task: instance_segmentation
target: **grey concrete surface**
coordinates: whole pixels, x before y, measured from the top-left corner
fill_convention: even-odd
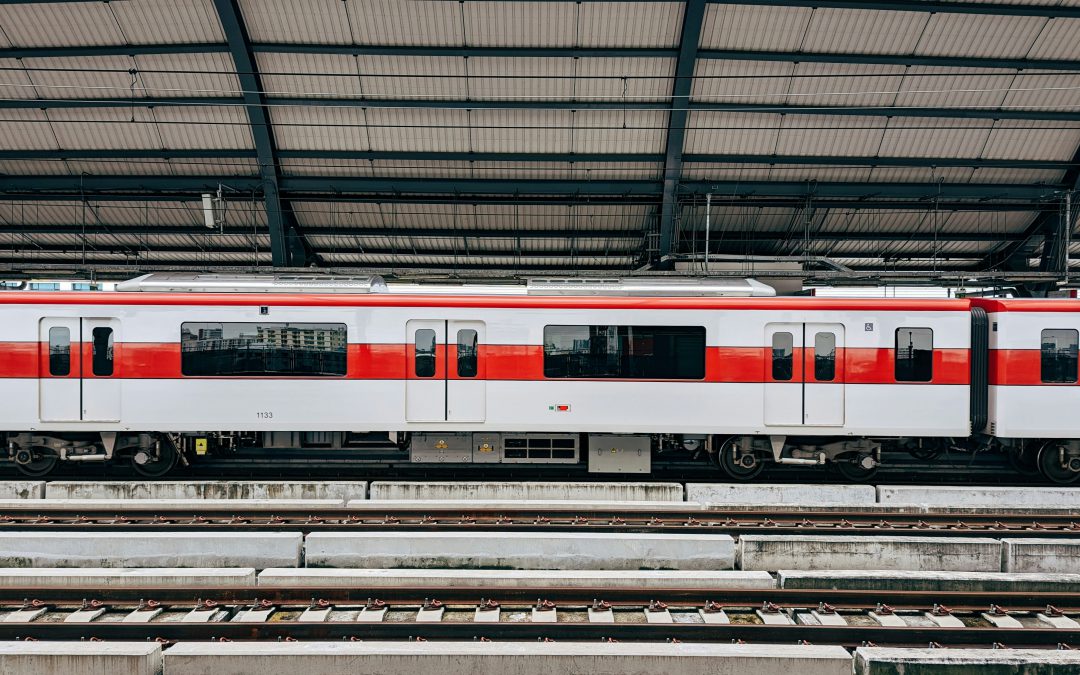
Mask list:
[[[916,505],[951,508],[960,507],[1010,508],[1017,507],[1028,509],[1080,509],[1080,487],[1074,488],[1046,486],[1031,487],[975,486],[882,486],[876,488],[878,504],[904,506]]]
[[[886,536],[764,535],[741,535],[738,546],[738,568],[745,570],[916,570],[1001,572],[1001,545],[998,540],[985,538]]]
[[[1080,573],[1068,574],[1024,574],[993,572],[955,572],[872,570],[867,571],[853,570],[780,570],[777,574],[779,587],[786,588],[850,589],[854,590],[867,589],[914,591],[971,591],[1060,592],[1080,592]]]
[[[199,511],[212,511],[233,509],[251,511],[275,511],[285,509],[308,509],[341,508],[346,503],[340,499],[207,499],[191,498],[189,499],[48,499],[26,500],[0,500],[0,509],[17,509],[35,512],[78,509],[97,510],[113,510],[120,512],[131,509],[169,509]]]
[[[545,482],[433,482],[411,481],[401,482],[375,481],[370,484],[369,498],[373,500],[412,500],[416,499],[449,500],[563,500],[639,501],[684,501],[684,489],[681,483]]]
[[[855,651],[855,675],[1062,675],[1080,672],[1080,651],[1067,651],[1020,649],[932,649],[861,647]]]
[[[229,568],[0,568],[0,587],[50,586],[55,587],[84,587],[115,588],[149,586],[158,587],[243,587],[256,585],[256,569],[236,567]]]
[[[331,499],[344,501],[366,498],[368,483],[361,481],[352,482],[320,481],[73,481],[51,481],[46,484],[44,497],[52,499]]]
[[[762,504],[780,505],[789,504],[808,506],[819,504],[871,505],[876,503],[876,492],[874,486],[867,485],[815,484],[767,484],[745,483],[686,483],[686,502],[708,503],[714,506],[729,504],[739,505]]]
[[[315,532],[308,535],[306,541],[306,563],[308,567],[365,568],[445,568],[627,570],[650,569],[721,570],[733,568],[735,557],[734,540],[726,535],[550,532],[476,532],[446,531],[442,532],[383,533],[379,532]]]
[[[494,500],[450,499],[387,499],[385,500],[350,500],[347,505],[350,509],[378,512],[387,509],[419,511],[463,509],[464,511],[482,509],[529,509],[563,511],[632,511],[661,512],[667,510],[699,509],[700,505],[687,503],[682,501],[626,501],[604,500],[556,500],[534,499],[523,500],[507,499]]]
[[[79,567],[96,568],[151,567],[201,568],[210,567],[248,567],[257,568],[298,566],[302,552],[302,534],[287,532],[244,532],[222,531],[186,532],[65,532],[7,531],[0,533],[0,567]]]
[[[682,675],[792,675],[851,675],[852,658],[842,647],[781,645],[584,643],[490,642],[308,642],[251,644],[247,643],[180,643],[165,651],[165,675],[296,675],[299,671],[324,675],[447,675],[459,672],[474,675],[636,675],[671,673]]]
[[[0,674],[9,675],[162,675],[163,664],[161,646],[153,642],[42,642],[13,641],[0,643]]]
[[[1021,572],[1063,574],[1074,574],[1080,572],[1080,537],[1073,539],[1053,539],[1019,538],[1002,540],[1003,550],[1002,560],[1003,570],[1007,572]]]
[[[622,571],[602,570],[589,571],[567,570],[489,570],[471,569],[453,570],[441,569],[419,570],[397,569],[299,569],[284,568],[263,570],[258,576],[258,586],[283,588],[328,587],[378,588],[382,587],[515,588],[602,588],[631,587],[647,589],[694,588],[744,588],[767,589],[776,587],[776,580],[767,572],[717,571],[627,570]]]
[[[45,486],[45,481],[17,480],[4,480],[0,482],[0,499],[9,500],[29,500],[44,498]]]

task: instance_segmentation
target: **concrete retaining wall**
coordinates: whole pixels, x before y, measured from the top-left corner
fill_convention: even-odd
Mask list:
[[[1080,539],[1041,539],[1026,538],[1022,539],[1006,539],[1002,541],[1003,550],[1002,560],[1003,572],[1028,572],[1074,574],[1080,571]]]
[[[402,533],[359,532],[355,533],[318,532],[308,535],[306,542],[307,567],[412,568],[459,568],[617,570],[661,569],[708,570],[732,569],[735,561],[735,541],[727,535],[690,535],[674,534],[530,532],[515,533],[446,531]]]
[[[153,642],[19,642],[0,642],[0,673],[7,675],[72,675],[76,674],[105,675],[161,675],[163,666],[161,646]]]
[[[125,569],[93,568],[14,568],[0,569],[0,587],[21,587],[34,586],[53,587],[130,588],[147,587],[254,587],[256,583],[256,572],[254,568],[139,568]]]
[[[738,546],[739,568],[745,570],[845,570],[874,570],[1001,571],[1001,545],[999,540],[984,538],[870,536],[762,535],[742,535]]]
[[[912,649],[859,647],[855,654],[855,675],[967,675],[973,673],[980,675],[1045,675],[1080,672],[1080,652],[1024,649]]]
[[[564,675],[587,673],[594,675],[677,673],[681,675],[791,675],[851,675],[852,658],[843,648],[830,646],[689,644],[486,642],[309,642],[248,644],[238,643],[180,643],[165,651],[165,675],[250,675],[296,675],[299,671],[328,675],[445,675],[456,673],[479,675]]]
[[[877,503],[886,506],[922,506],[952,508],[977,508],[1075,509],[1080,507],[1080,488],[1069,488],[1044,486],[1034,487],[1006,487],[990,486],[986,487],[934,486],[877,486]]]
[[[880,570],[866,571],[844,570],[781,570],[777,573],[778,583],[781,588],[816,588],[866,590],[879,589],[909,591],[1016,592],[1080,592],[1080,574],[1018,574],[995,572],[948,572]]]
[[[375,500],[574,500],[629,501],[684,501],[684,489],[681,483],[641,483],[545,482],[391,482],[375,481],[370,484],[370,499]]]
[[[776,580],[768,572],[712,571],[597,570],[593,571],[563,570],[481,570],[473,569],[451,570],[442,569],[420,570],[393,569],[269,569],[258,574],[258,586],[284,588],[328,587],[369,588],[402,587],[437,588],[519,588],[581,588],[632,587],[648,589],[695,588],[744,588],[767,589],[776,587]]]
[[[257,568],[298,566],[302,558],[302,533],[273,533],[213,531],[197,532],[66,532],[0,531],[0,567],[183,567],[248,567]]]
[[[53,481],[46,484],[44,497],[56,499],[223,499],[330,499],[344,501],[366,498],[368,482],[284,481],[169,481],[151,482],[126,481],[104,482],[85,482]]]
[[[842,504],[847,505],[871,505],[876,503],[876,489],[870,485],[759,484],[721,483],[687,483],[686,488],[686,500],[690,502],[707,503],[719,506],[726,504],[747,505],[759,504],[766,505],[779,505],[783,504],[806,505]]]

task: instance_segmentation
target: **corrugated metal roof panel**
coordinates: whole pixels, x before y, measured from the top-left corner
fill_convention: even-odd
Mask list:
[[[469,134],[470,149],[477,152],[546,152],[567,153],[571,151],[572,126],[576,117],[573,112],[565,110],[476,110],[468,112],[468,119],[473,128]]]
[[[666,58],[605,58],[581,58],[575,60],[577,80],[573,95],[583,100],[620,101],[666,101],[670,98],[674,83],[675,60]]]
[[[472,168],[469,161],[395,160],[377,160],[372,162],[371,173],[375,176],[418,178],[441,178],[464,179],[471,178]]]
[[[782,122],[776,146],[777,154],[872,156],[878,152],[887,118],[878,117],[844,116],[786,115]]]
[[[939,180],[950,183],[962,183],[970,181],[974,170],[970,167],[874,167],[870,175],[870,180],[874,182],[920,182],[935,183]]]
[[[769,180],[772,172],[772,164],[687,162],[683,166],[682,176],[684,180],[753,181]]]
[[[991,120],[943,118],[891,118],[883,137],[879,154],[883,156],[914,157],[943,157],[948,158],[979,157],[993,124]]]
[[[470,112],[463,110],[408,109],[390,109],[374,108],[367,111],[368,132],[372,150],[427,151],[470,151]]]
[[[904,12],[869,9],[845,9],[819,8],[814,11],[801,44],[801,50],[811,52],[880,53],[910,53],[916,48],[930,15],[922,12]]]
[[[1039,59],[1077,59],[1080,55],[1080,21],[1064,18],[1052,18],[1046,25],[1027,54],[1028,58]]]
[[[867,167],[823,165],[781,165],[773,165],[770,176],[773,181],[827,181],[858,182],[870,180],[871,169]]]
[[[56,139],[49,124],[45,111],[26,109],[8,109],[0,112],[0,149],[7,150],[19,150],[23,149],[38,150],[49,150],[58,148]]]
[[[1013,80],[1011,89],[1004,100],[1003,106],[1007,108],[1021,108],[1045,110],[1074,111],[1080,108],[1080,75],[1056,73],[1038,74],[1025,73],[1019,75]]]
[[[65,161],[35,160],[1,160],[0,165],[0,175],[73,175],[76,173]],[[0,129],[4,128],[0,124]]]
[[[284,159],[279,162],[283,174],[297,176],[328,176],[351,177],[372,177],[371,161],[364,159],[335,159],[331,160],[315,159]]]
[[[1048,20],[1042,17],[938,13],[932,15],[914,51],[916,55],[967,56],[984,56],[988,58],[1024,58]]]
[[[9,48],[12,46],[11,42],[7,39],[6,35],[0,30],[0,48]]]
[[[36,98],[37,94],[28,75],[22,67],[20,61],[16,59],[0,59],[0,98],[13,99],[19,99]]]
[[[892,105],[907,70],[904,66],[889,65],[827,63],[801,63],[796,66],[786,103],[795,106],[887,106]]]
[[[678,45],[681,35],[684,2],[606,2],[602,3],[579,3],[580,17],[576,33],[581,47],[606,47],[610,46],[643,47],[670,47]]]
[[[138,160],[94,161],[86,160],[68,160],[64,162],[50,162],[55,165],[66,165],[72,175],[86,174],[93,175],[174,175],[173,168],[166,159],[141,159]],[[204,166],[202,173],[210,173],[209,167]]]
[[[40,95],[45,98],[76,98],[80,99],[141,97],[146,95],[141,87],[131,88],[132,78],[128,71],[137,66],[131,57],[118,55],[114,56],[90,56],[74,58],[23,58],[22,63]]]
[[[30,226],[41,225],[78,225],[84,222],[106,226],[141,225],[151,224],[201,227],[203,221],[201,202],[163,202],[55,201],[43,201],[25,202],[0,202],[0,215],[9,222]],[[242,202],[235,206],[230,202],[229,212],[248,209]]]
[[[686,140],[684,154],[774,154],[782,115],[767,113],[736,113],[701,111],[693,111],[688,114]]]
[[[1024,232],[1037,215],[1029,211],[982,213],[984,212],[959,212],[952,212],[942,231],[949,233],[1012,234]]]
[[[473,46],[576,46],[578,39],[578,14],[582,5],[577,3],[520,1],[511,3],[483,2],[458,3],[464,15],[464,24],[467,43]]]
[[[218,15],[211,0],[130,0],[109,4],[128,41],[137,44],[212,42],[225,42],[225,37]]]
[[[232,175],[259,175],[259,169],[258,159],[253,158],[221,158],[208,157],[193,159],[173,159],[168,162],[176,175],[205,175],[209,174]]]
[[[350,0],[344,4],[348,6],[349,21],[355,41],[360,44],[385,45],[462,46],[462,12],[468,3],[438,2],[402,2],[398,0]]]
[[[102,45],[122,44],[126,42],[113,17],[108,3],[76,2],[12,3],[0,4],[0,25],[8,39],[17,47],[50,46]]]
[[[995,123],[987,141],[982,156],[986,158],[1043,159],[1069,161],[1080,143],[1080,131],[1075,124],[1024,120],[1000,120]]]
[[[466,59],[458,57],[398,56],[361,55],[357,60],[363,94],[369,98],[404,98],[437,99],[441,98],[464,99],[468,97],[469,91],[465,78],[466,72]]]
[[[248,149],[254,147],[249,120],[246,112],[242,106],[157,106],[153,111],[164,147],[170,149]]]
[[[769,232],[788,231],[802,217],[799,211],[787,208],[739,207],[724,206],[713,208],[709,218],[710,231],[712,240],[718,242],[725,241],[729,231],[736,232]],[[705,204],[701,204],[683,206],[682,231],[703,231],[705,227]],[[732,237],[731,241],[738,241]]]
[[[269,111],[274,130],[274,135],[278,148],[285,150],[347,150],[362,151],[371,149],[367,131],[368,115],[364,110],[353,107],[331,106],[310,106],[306,107],[284,106],[271,106]]]
[[[996,107],[1001,105],[1012,82],[1014,71],[997,69],[912,66],[907,69],[907,75],[904,79],[895,100],[896,106],[931,107]]]
[[[979,168],[974,171],[970,182],[978,183],[1044,184],[1060,184],[1064,179],[1064,170],[1015,169],[1011,168]]]
[[[325,44],[352,44],[347,4],[341,0],[309,0],[299,3],[294,0],[240,0],[239,2],[249,35],[254,42],[269,42]],[[407,3],[411,6],[417,3]]]
[[[192,53],[188,54],[145,54],[134,57],[139,71],[139,82],[148,95],[166,97],[201,96],[240,96],[241,86],[238,78],[233,72],[235,67],[230,55],[226,53]]]
[[[587,110],[576,112],[573,117],[572,151],[578,153],[618,153],[632,147],[636,152],[652,153],[662,153],[665,149],[666,139],[667,111],[619,111]]]
[[[591,61],[595,59],[575,59],[567,57],[522,57],[516,58],[474,57],[467,60],[469,79],[467,84],[469,97],[481,100],[513,98],[566,99],[574,98],[576,88],[591,95],[596,83],[589,82],[577,87],[573,78],[581,61]]]
[[[64,108],[48,110],[51,127],[63,149],[157,149],[161,147],[152,111],[144,108]]]
[[[359,98],[364,94],[358,74],[356,58],[352,55],[324,54],[256,53],[256,59],[263,88],[268,97],[322,97]]]
[[[790,63],[763,61],[744,61],[720,59],[705,59],[696,61],[691,100],[724,103],[750,103],[779,105],[785,103],[791,82],[789,77],[795,72],[795,64]]]
[[[761,6],[712,4],[707,6],[702,30],[701,47],[705,49],[766,50],[798,51],[807,27],[814,10],[810,8],[797,8],[778,6]]]

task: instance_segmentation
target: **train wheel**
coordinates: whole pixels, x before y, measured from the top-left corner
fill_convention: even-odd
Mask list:
[[[24,475],[31,477],[39,477],[44,476],[51,472],[56,466],[58,462],[58,457],[56,453],[46,448],[36,447],[26,451],[29,455],[29,461],[23,462],[18,462],[16,465],[19,471]]]
[[[175,446],[170,442],[161,442],[158,459],[153,459],[145,450],[136,450],[131,457],[131,464],[136,473],[149,478],[157,478],[165,475],[173,469],[178,462],[179,456]]]
[[[863,482],[871,479],[878,473],[878,465],[867,469],[861,462],[866,456],[855,453],[848,453],[836,457],[832,464],[836,471],[846,480],[853,482]]]
[[[1064,484],[1075,482],[1080,476],[1080,456],[1065,454],[1065,466],[1062,461],[1059,444],[1053,441],[1046,441],[1039,450],[1038,459],[1038,466],[1043,476],[1055,483]]]
[[[742,437],[736,436],[730,436],[722,442],[715,456],[718,464],[727,475],[736,481],[748,481],[758,476],[764,468],[764,463],[760,457],[752,451],[748,452],[742,452],[739,444]]]
[[[1026,476],[1037,476],[1041,474],[1040,468],[1037,461],[1038,448],[1027,447],[1009,448],[1005,450],[1009,463],[1010,467],[1019,474]]]

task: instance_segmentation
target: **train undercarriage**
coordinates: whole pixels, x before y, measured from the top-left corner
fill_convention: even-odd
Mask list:
[[[230,456],[244,449],[350,451],[356,453],[377,452],[399,464],[438,465],[583,465],[592,474],[650,474],[654,460],[673,457],[699,461],[727,479],[750,481],[770,465],[832,467],[845,481],[860,482],[873,479],[889,454],[904,453],[928,463],[945,453],[1002,453],[1015,471],[1025,476],[1040,475],[1052,483],[1067,484],[1080,480],[1080,440],[1044,439],[1002,439],[985,436],[968,438],[857,438],[853,437],[717,436],[673,434],[650,435],[484,432],[243,432],[179,433],[159,432],[107,432],[51,433],[38,431],[6,433],[7,457],[25,476],[44,477],[61,464],[126,463],[140,476],[156,478],[196,461]]]

